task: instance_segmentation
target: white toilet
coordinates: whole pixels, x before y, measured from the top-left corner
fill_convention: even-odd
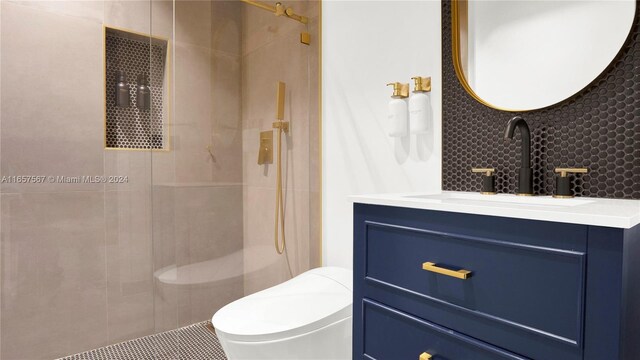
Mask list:
[[[283,283],[237,300],[225,306],[215,313],[212,319],[212,323],[222,346],[229,360],[244,359],[256,360],[261,359],[320,359],[324,360],[351,359],[352,293],[352,270],[334,267],[322,267],[310,270]]]

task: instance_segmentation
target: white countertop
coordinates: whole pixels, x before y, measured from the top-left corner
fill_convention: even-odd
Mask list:
[[[418,193],[355,195],[349,197],[352,202],[358,203],[462,213],[546,221],[621,228],[632,228],[640,223],[640,200],[611,199],[582,197],[570,199],[557,199],[550,196],[535,196],[531,197],[506,194],[490,195],[484,195],[468,192],[453,192],[446,191],[439,193]]]

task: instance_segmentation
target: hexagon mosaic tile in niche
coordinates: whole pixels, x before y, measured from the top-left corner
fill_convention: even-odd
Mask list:
[[[555,167],[588,167],[590,173],[573,177],[573,189],[576,196],[640,199],[640,95],[640,8],[636,6],[636,15],[631,33],[625,45],[609,68],[584,90],[572,98],[550,108],[520,113],[528,123],[532,132],[532,164],[534,171],[534,193],[538,195],[551,195],[555,190]],[[464,89],[458,80],[454,69],[452,55],[451,2],[442,1],[443,105],[443,158],[442,183],[443,190],[479,192],[481,185],[480,175],[469,172],[472,167],[495,167],[497,171],[497,191],[503,193],[515,193],[517,173],[520,162],[520,138],[516,131],[516,140],[507,144],[502,139],[507,121],[517,114],[489,108],[474,100]]]
[[[105,86],[106,105],[105,144],[107,148],[130,149],[163,149],[167,147],[165,136],[165,129],[163,115],[163,106],[165,67],[165,61],[167,54],[167,43],[153,42],[148,38],[118,30],[107,29],[105,36],[106,77]],[[126,107],[116,107],[116,74],[120,69],[126,72],[129,89],[130,104]],[[149,110],[140,110],[137,106],[137,75],[146,75],[149,80],[149,86],[151,94],[151,105]]]

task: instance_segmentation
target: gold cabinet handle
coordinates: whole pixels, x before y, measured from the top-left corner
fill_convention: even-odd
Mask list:
[[[432,359],[433,356],[430,354],[426,352],[423,352],[421,355],[420,353],[419,360],[428,360]]]
[[[438,267],[435,263],[431,262],[426,262],[422,264],[422,269],[428,271],[464,280],[467,279],[471,276],[472,272],[468,270],[452,270],[440,267]]]

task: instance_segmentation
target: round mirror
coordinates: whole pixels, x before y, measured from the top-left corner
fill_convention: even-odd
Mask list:
[[[583,0],[561,1],[517,0],[494,1],[482,0],[457,0],[452,2],[453,55],[455,68],[459,79],[469,94],[482,103],[493,108],[508,111],[523,111],[539,109],[556,104],[578,93],[598,77],[614,59],[626,41],[634,21],[636,0]]]

